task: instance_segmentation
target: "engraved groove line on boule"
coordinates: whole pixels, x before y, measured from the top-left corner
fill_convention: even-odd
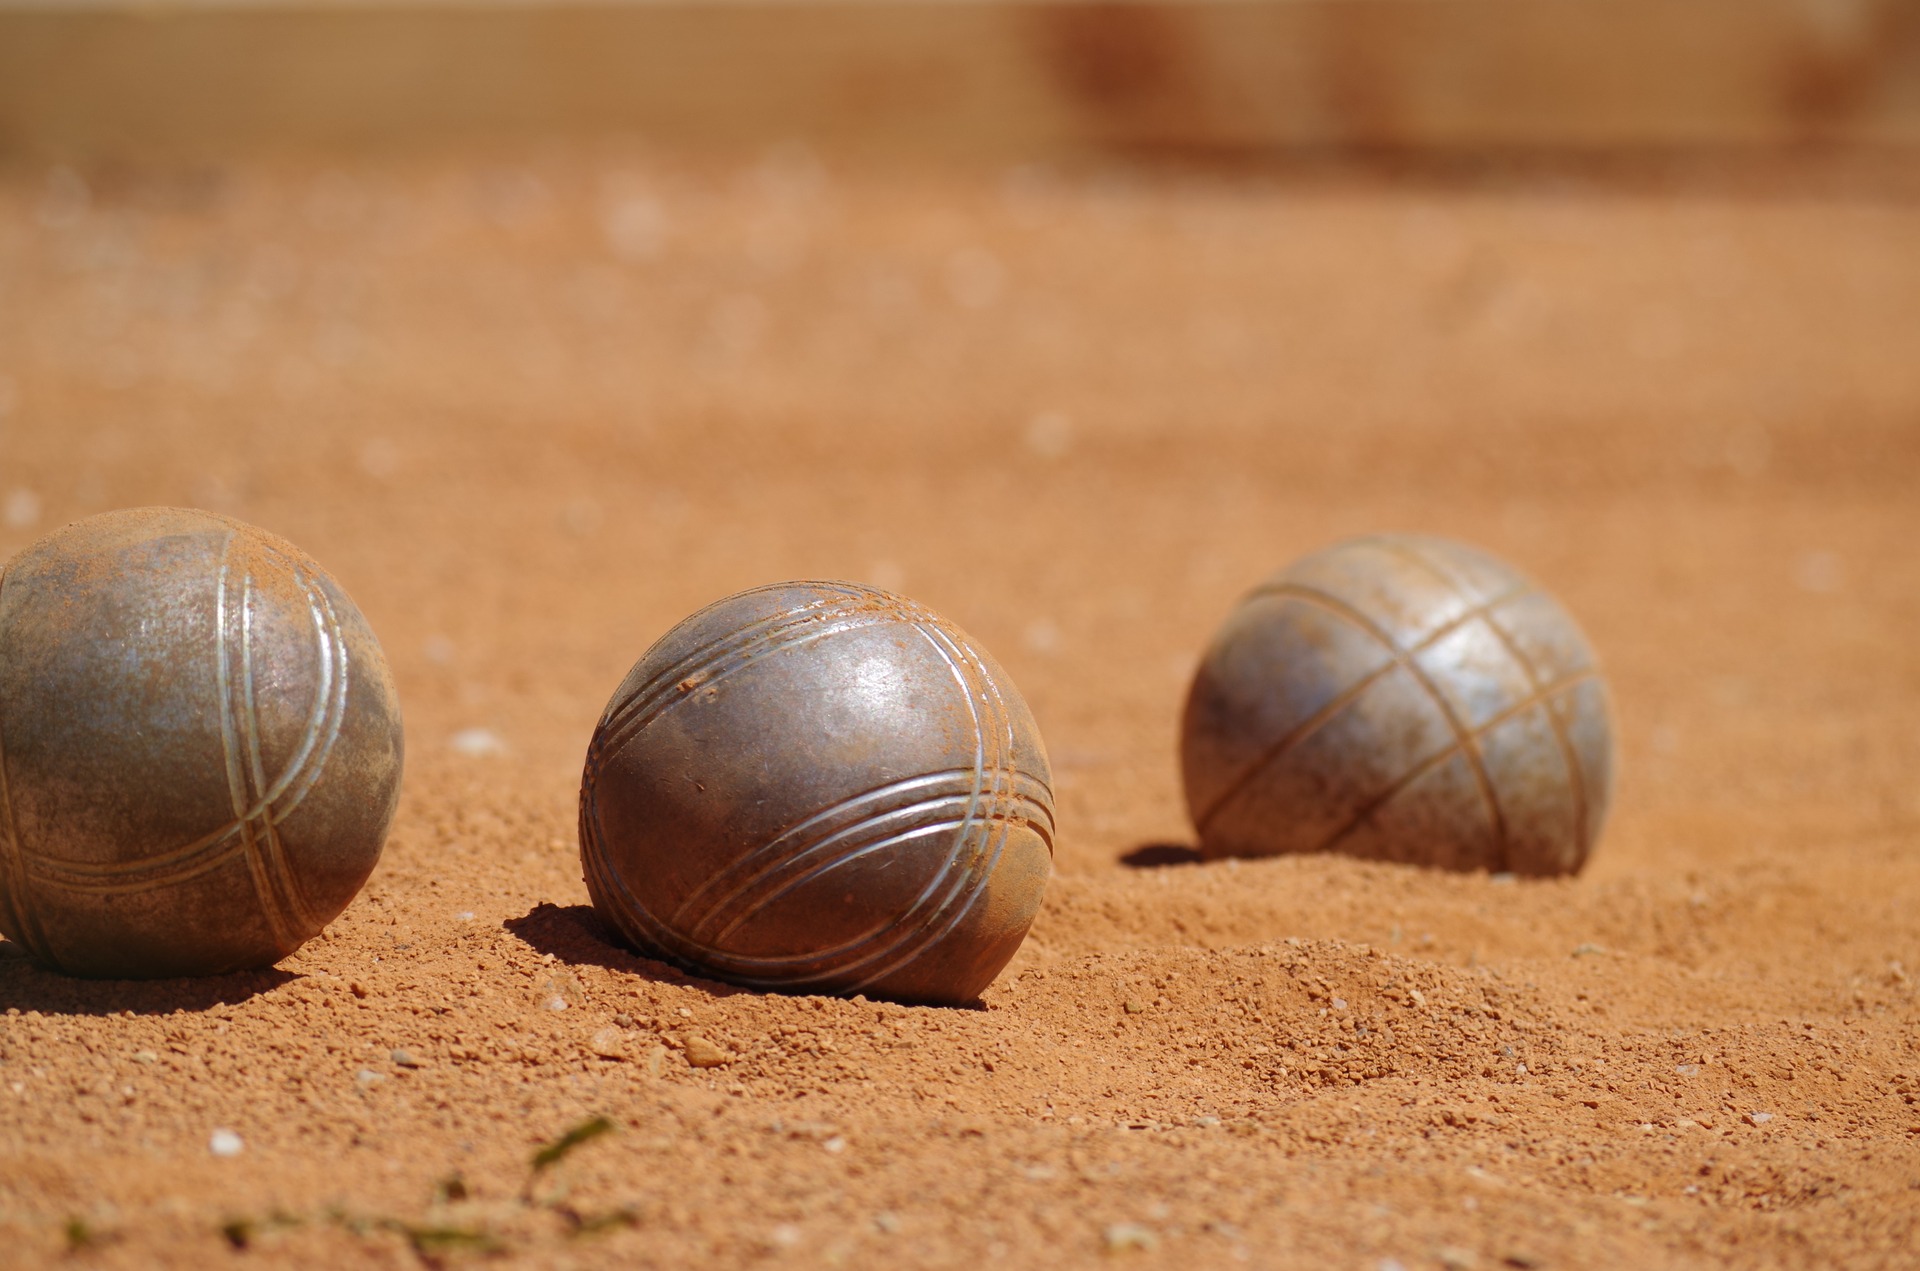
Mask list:
[[[1045,839],[1046,835],[1033,813],[1045,814],[1044,805],[1027,795],[1008,795],[976,808],[971,820],[964,815],[914,823],[870,841],[861,841],[851,833],[836,834],[818,844],[818,851],[843,846],[847,848],[824,861],[798,858],[787,863],[792,866],[766,882],[766,894],[751,898],[750,907],[730,918],[723,912],[710,917],[708,925],[725,919],[726,923],[711,939],[722,940],[758,915],[766,907],[801,886],[863,856],[905,840],[943,828],[964,831],[971,825],[1001,824],[1026,826]],[[903,816],[923,817],[934,811],[947,810],[965,796],[958,795],[901,810]],[[878,825],[864,825],[858,828],[871,832]],[[852,948],[859,940],[841,948]]]
[[[248,809],[243,819],[249,821],[265,814],[271,808],[277,822],[286,819],[316,783],[338,735],[344,710],[346,687],[343,674],[337,682],[331,706],[331,726],[317,716],[309,721],[308,732],[295,759],[263,796]],[[220,845],[241,827],[238,819],[185,846],[131,863],[101,863],[32,859],[36,869],[49,869],[48,879],[59,873],[76,875],[75,884],[93,878],[116,877],[149,871],[181,861],[211,846]],[[336,633],[331,640],[334,665],[344,669],[346,653]],[[323,727],[328,733],[316,756],[312,749]],[[291,796],[282,806],[272,806],[290,792]],[[314,615],[318,622],[320,615],[316,608]]]
[[[592,749],[582,797],[581,830],[590,884],[628,903],[615,908],[616,921],[637,945],[699,973],[701,961],[748,984],[787,988],[838,977],[880,960],[883,964],[845,992],[854,992],[908,965],[966,916],[999,858],[1016,822],[1032,827],[1052,853],[1051,791],[1041,781],[1009,767],[1015,742],[1010,711],[976,653],[929,610],[883,592],[848,584],[834,584],[841,598],[808,606],[797,623],[789,610],[753,625],[754,639],[741,642],[734,633],[678,660],[605,717],[623,734]],[[807,826],[818,828],[891,790],[921,788],[961,775],[969,787],[938,802],[966,798],[965,814],[951,821],[910,827],[817,867],[805,858],[823,845],[813,842],[772,863],[714,903],[686,933],[650,912],[611,867],[599,816],[597,782],[599,763],[659,714],[655,711],[635,729],[636,704],[644,695],[675,700],[658,689],[694,678],[703,685],[715,677],[692,663],[736,659],[742,647],[752,654],[740,664],[766,654],[754,641],[780,648],[792,647],[769,630],[820,622],[823,608],[836,617],[872,612],[872,622],[838,623],[833,631],[808,632],[804,640],[891,621],[913,626],[943,657],[965,697],[975,730],[975,769],[929,774],[858,795],[806,819],[748,858],[757,861],[780,840]],[[752,899],[748,911],[731,919],[722,935],[731,933],[771,901],[851,858],[908,837],[950,833],[948,856],[902,916],[838,948],[785,958],[751,958],[714,948],[693,936],[709,927],[738,896],[773,882],[772,894]],[[862,823],[833,830],[826,838],[840,841],[926,812],[912,806],[870,814]],[[810,968],[810,974],[757,978],[747,973],[783,965]],[[865,947],[897,931],[897,937],[872,952]],[[1030,784],[1040,795],[1002,787]],[[736,862],[722,877],[737,877],[742,862]]]
[[[947,858],[929,877],[921,892],[902,913],[876,930],[872,938],[857,941],[830,966],[815,966],[808,974],[783,976],[776,982],[791,987],[843,976],[878,959],[894,959],[845,992],[856,991],[908,963],[953,924],[934,932],[930,925],[962,893],[979,891],[981,849],[969,850],[974,825],[980,824],[980,794],[989,772],[978,766],[989,759],[1002,760],[998,728],[980,721],[980,706],[985,703],[997,717],[1004,717],[1004,704],[998,701],[996,686],[992,695],[982,691],[976,699],[973,680],[948,650],[961,650],[960,659],[970,669],[976,664],[972,651],[950,634],[929,612],[934,632],[909,622],[939,651],[966,697],[970,714],[975,721],[975,755],[966,814],[947,828],[952,830]],[[988,863],[988,874],[1010,829],[1005,818],[993,818],[1001,821],[1001,840]],[[817,963],[822,954],[812,951],[793,960],[801,966]],[[716,950],[716,966],[739,958]],[[865,946],[892,936],[890,943],[870,952]],[[1008,744],[1012,742],[1010,718],[1006,730]],[[995,749],[988,751],[987,738],[994,738]],[[990,837],[994,828],[990,821],[984,829]],[[955,869],[964,857],[968,868]],[[992,775],[997,790],[999,770]]]
[[[1574,802],[1575,850],[1578,858],[1584,859],[1588,851],[1587,802],[1584,777],[1575,748],[1558,712],[1549,703],[1545,712],[1567,770],[1570,790]],[[1527,657],[1508,631],[1489,616],[1485,622],[1521,667],[1537,698],[1542,696],[1540,676],[1531,659]]]
[[[735,975],[779,969],[808,972],[804,976],[782,975],[780,983],[797,984],[838,976],[878,958],[891,956],[918,928],[879,949],[871,947],[898,933],[901,921],[883,916],[874,927],[830,948],[811,949],[799,954],[751,955],[680,937],[684,947],[697,953],[710,966]],[[921,838],[964,839],[969,825],[989,826],[1004,832],[1004,827],[1018,825],[1035,828],[1028,811],[1035,805],[1025,800],[1009,800],[990,806],[971,823],[959,817],[919,824],[861,845],[783,886],[769,901],[861,857]],[[720,933],[721,940],[756,915],[757,910],[736,918],[728,929]],[[930,880],[928,891],[939,886],[944,869]]]
[[[230,559],[234,536],[230,533],[225,537],[217,579],[215,628],[217,680],[222,746],[234,815],[239,831],[242,855],[275,944],[284,949],[291,940],[286,921],[267,877],[265,863],[257,850],[252,820],[246,813],[251,802],[236,735],[247,725],[235,716],[232,666],[234,641],[228,634]],[[243,570],[238,639],[244,649],[247,638],[247,604],[250,576]]]
[[[917,905],[902,918],[903,937],[876,958],[887,959],[847,991],[858,992],[900,971],[940,941],[970,913],[992,875],[1012,835],[1012,822],[1000,819],[996,836],[992,820],[983,826],[980,846],[970,853],[966,870],[953,869],[971,836],[971,830],[956,829],[955,845],[943,872],[956,875],[944,896],[924,919]],[[968,699],[976,728],[976,754],[983,785],[989,770],[993,775],[992,799],[1002,798],[1001,774],[1008,769],[1016,743],[1010,711],[999,688],[977,651],[937,620],[915,625],[922,635],[942,651]],[[951,908],[952,912],[936,930],[931,924]],[[990,753],[987,748],[989,736],[994,747]]]
[[[640,685],[626,701],[608,708],[589,748],[584,785],[589,792],[596,783],[600,768],[668,708],[686,696],[679,686],[694,678],[702,686],[765,655],[839,633],[893,620],[892,614],[882,613],[869,622],[848,623],[810,630],[791,642],[778,639],[783,630],[820,622],[827,617],[851,616],[870,611],[872,598],[885,595],[841,584],[837,595],[768,616],[698,647]],[[773,584],[739,594],[750,595],[789,590],[792,584]],[[863,604],[848,606],[848,600],[863,600]],[[836,609],[845,610],[843,614],[824,613]]]
[[[1380,792],[1365,802],[1349,821],[1314,850],[1327,851],[1357,829],[1403,790],[1463,750],[1457,740],[1419,761]],[[1472,732],[1472,737],[1480,738],[1537,706],[1551,715],[1553,700],[1578,685],[1599,678],[1596,670],[1586,669],[1544,686],[1523,701],[1503,709]]]
[[[1276,588],[1348,618],[1379,643],[1409,672],[1425,691],[1453,733],[1458,747],[1469,763],[1490,815],[1494,847],[1504,853],[1506,838],[1505,821],[1490,774],[1474,742],[1475,733],[1465,725],[1433,681],[1408,652],[1402,650],[1386,631],[1355,606],[1319,589],[1296,583],[1287,583]]]
[[[1545,711],[1568,773],[1570,792],[1574,799],[1575,847],[1578,857],[1584,858],[1588,849],[1585,782],[1577,754],[1558,712],[1549,705]],[[1542,675],[1508,630],[1495,619],[1494,612],[1507,602],[1501,601],[1485,605],[1484,621],[1520,668],[1535,696],[1541,696]],[[1448,564],[1434,558],[1410,544],[1382,542],[1382,546],[1440,578],[1462,595],[1472,590],[1456,576]],[[1505,856],[1512,845],[1502,842],[1503,864],[1512,864]],[[1591,669],[1589,658],[1588,665],[1576,669]]]
[[[1260,773],[1310,738],[1375,684],[1403,665],[1397,657],[1363,676],[1262,751],[1227,786],[1195,823],[1203,836],[1214,817],[1233,801]],[[1493,610],[1534,593],[1531,588],[1524,587],[1506,593],[1462,613],[1440,625],[1408,649],[1408,657],[1418,656],[1476,619],[1487,617]],[[1303,599],[1289,584],[1267,584],[1249,594],[1246,598]]]
[[[749,661],[790,646],[779,638],[788,628],[803,628],[810,624],[870,614],[874,625],[895,621],[919,621],[938,618],[913,602],[856,584],[832,583],[817,585],[834,593],[791,609],[783,609],[717,637],[685,653],[637,687],[624,703],[608,707],[598,731],[608,736],[625,734],[632,724],[631,715],[644,706],[648,697],[660,693],[670,702],[688,679],[703,684],[713,679],[707,664],[719,665],[746,652]],[[774,584],[738,594],[742,596],[791,591],[793,584]]]
[[[274,889],[274,901],[286,911],[296,929],[310,933],[319,928],[289,862],[277,826],[277,821],[270,809],[259,817],[260,833],[265,840],[261,853],[267,876]],[[242,624],[243,715],[247,765],[254,792],[264,792],[268,787],[262,754],[253,665],[252,615],[254,583],[250,572],[243,577]],[[305,733],[312,736],[331,707],[335,669],[332,662],[334,644],[323,625],[315,624],[318,647],[317,669],[320,677]],[[313,594],[296,564],[272,554],[300,588],[312,616],[319,617]]]
[[[697,940],[743,895],[784,874],[792,865],[829,844],[851,840],[902,818],[926,814],[970,793],[946,787],[971,785],[974,776],[968,769],[958,768],[902,780],[856,794],[793,825],[715,874],[688,895],[669,920],[674,928]],[[1030,783],[1041,794],[1020,793],[1050,816],[1050,791],[1036,779],[1016,771],[1011,778]],[[702,908],[700,902],[712,891],[725,886],[728,890]],[[913,801],[899,804],[888,802],[908,793],[922,796]],[[1041,833],[1051,842],[1051,824]],[[836,825],[852,814],[856,819]]]
[[[959,914],[936,932],[931,925],[963,896],[967,896],[966,910],[990,874],[1011,831],[1011,824],[1002,819],[996,841],[993,820],[981,821],[982,795],[997,803],[1002,794],[1000,782],[1009,760],[1014,737],[1003,699],[972,648],[935,620],[913,623],[915,630],[941,654],[965,697],[975,730],[975,780],[962,824],[955,826],[947,860],[896,924],[897,938],[887,947],[842,967],[842,973],[866,966],[869,974],[854,989],[864,988],[908,964],[945,934]],[[975,827],[979,826],[980,844],[974,843]],[[986,843],[994,843],[988,858]]]
[[[899,621],[899,614],[876,610],[869,602],[847,604],[847,597],[834,605],[815,605],[802,612],[783,613],[753,625],[732,635],[696,650],[641,685],[617,711],[609,711],[594,750],[594,762],[605,762],[660,716],[689,695],[683,684],[702,688],[762,658],[847,631]]]
[[[4,816],[9,884],[6,891],[10,921],[10,934],[35,955],[50,965],[58,967],[30,901],[26,854],[20,840],[18,820],[11,788],[4,737],[5,721],[4,703],[0,703],[0,813]],[[3,596],[10,570],[0,569],[0,596]]]
[[[345,714],[349,661],[337,616],[318,579],[307,580],[294,571],[306,599],[320,658],[322,680],[300,744],[285,770],[227,825],[180,848],[134,862],[98,863],[29,859],[34,878],[70,892],[101,895],[121,894],[177,885],[224,865],[238,853],[250,850],[252,824],[258,819],[274,829],[295,810],[318,781],[340,733]],[[227,674],[225,579],[221,577],[216,596],[216,629],[221,647],[216,668],[217,681]],[[235,726],[229,686],[223,683],[223,745],[227,731]],[[229,766],[230,791],[233,774]]]
[[[656,705],[670,705],[684,693],[680,686],[689,681],[701,685],[763,656],[792,646],[782,638],[788,631],[863,616],[870,620],[837,629],[849,629],[899,620],[902,612],[915,608],[883,594],[848,584],[832,584],[836,593],[790,609],[783,609],[717,637],[685,653],[637,687],[627,700],[607,709],[598,732],[604,737],[603,750],[617,750],[631,732],[646,726],[653,716],[637,721],[635,717]],[[755,589],[747,595],[791,589],[790,583]],[[808,639],[833,632],[808,630]]]
[[[598,730],[604,734],[623,731],[629,723],[624,717],[640,707],[651,693],[665,685],[687,679],[705,662],[725,657],[728,648],[750,646],[782,626],[803,624],[823,616],[822,612],[845,607],[848,596],[836,595],[818,599],[794,609],[782,609],[722,634],[681,654],[677,660],[641,683],[625,701],[611,704],[603,716]],[[697,614],[687,622],[697,620]]]

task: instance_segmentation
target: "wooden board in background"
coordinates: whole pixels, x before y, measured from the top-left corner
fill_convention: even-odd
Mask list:
[[[328,3],[243,0],[146,5],[0,0],[0,148],[24,154],[117,154],[289,146],[413,146],[563,133],[626,133],[700,145],[801,137],[821,145],[952,155],[1117,147],[1236,151],[1311,148],[1595,149],[1920,144],[1920,4],[1909,0],[1153,0],[1136,3],[1053,3],[1034,0],[661,0],[657,2]]]

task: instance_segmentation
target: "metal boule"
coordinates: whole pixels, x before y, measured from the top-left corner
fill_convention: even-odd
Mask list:
[[[701,975],[763,989],[952,1004],[975,1000],[1016,952],[1038,909],[1052,865],[1053,803],[1045,749],[1028,708],[1002,669],[965,633],[911,600],[862,586],[833,582],[791,582],[738,593],[684,620],[643,656],[612,696],[587,753],[579,806],[584,876],[597,911],[636,949]]]
[[[1303,558],[1254,589],[1231,613],[1208,648],[1190,689],[1182,726],[1181,755],[1186,798],[1205,855],[1219,857],[1326,851],[1457,869],[1544,876],[1576,873],[1587,862],[1609,807],[1613,760],[1607,688],[1586,639],[1561,605],[1514,569],[1475,548],[1431,536],[1385,535],[1347,541]]]
[[[48,967],[81,976],[131,978],[211,974],[271,964],[320,932],[357,894],[379,857],[398,796],[403,751],[399,707],[380,646],[355,605],[319,566],[288,542],[231,518],[189,509],[147,508],[106,513],[67,525],[22,550],[0,574],[0,930]]]

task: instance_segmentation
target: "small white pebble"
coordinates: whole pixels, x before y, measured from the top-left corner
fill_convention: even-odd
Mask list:
[[[1810,551],[1802,554],[1794,564],[1794,581],[1801,590],[1816,594],[1830,594],[1841,590],[1842,580],[1842,568],[1840,560],[1834,553],[1827,551]]]
[[[455,920],[463,922],[472,921],[475,916],[474,911],[460,911],[454,915]]]
[[[822,1145],[828,1153],[837,1154],[845,1150],[847,1145],[845,1139],[837,1136],[826,1139]]]
[[[568,1008],[568,1004],[564,997],[557,994],[548,999],[545,1004],[546,1009],[557,1012]]]
[[[470,757],[491,757],[505,754],[508,749],[503,739],[489,728],[477,727],[462,730],[454,734],[448,743],[456,753]]]
[[[209,1139],[209,1151],[214,1155],[220,1157],[235,1157],[243,1151],[244,1143],[238,1134],[228,1129],[218,1128],[213,1131]]]
[[[1763,1125],[1773,1120],[1773,1114],[1767,1112],[1753,1111],[1745,1114],[1744,1118],[1748,1124],[1755,1126]]]
[[[985,248],[973,247],[954,252],[947,261],[947,283],[949,292],[956,303],[967,309],[981,310],[991,307],[1001,296],[1007,287],[1007,270],[996,256]]]
[[[1332,999],[1332,1007],[1336,1010],[1345,1010],[1348,1006],[1348,1002],[1343,998],[1336,997]]]
[[[1073,444],[1073,422],[1065,413],[1055,410],[1037,412],[1030,420],[1025,435],[1025,443],[1033,453],[1044,459],[1060,459],[1071,451]],[[1188,669],[1184,660],[1181,665],[1183,673]]]
[[[1153,1249],[1158,1243],[1156,1236],[1148,1229],[1137,1224],[1111,1224],[1102,1230],[1102,1241],[1105,1249],[1110,1253],[1137,1250],[1143,1251]]]
[[[7,527],[14,529],[28,529],[40,520],[43,507],[41,498],[34,491],[24,488],[15,488],[5,497],[3,514]]]
[[[1058,652],[1061,646],[1061,633],[1056,624],[1045,618],[1040,618],[1029,624],[1022,636],[1027,649],[1035,653],[1044,655]]]
[[[376,438],[368,441],[361,446],[358,456],[358,463],[363,473],[378,480],[389,480],[397,473],[400,465],[400,454],[394,443],[385,438]]]

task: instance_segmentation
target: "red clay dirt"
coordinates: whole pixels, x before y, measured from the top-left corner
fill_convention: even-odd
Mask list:
[[[0,946],[0,1245],[12,1265],[751,1265],[1423,1267],[1910,1266],[1920,1241],[1920,552],[1920,194],[1890,166],[1826,174],[1545,169],[1180,171],[1103,164],[947,174],[826,164],[796,149],[743,158],[587,150],[197,169],[0,172],[0,551],[85,513],[136,504],[203,505],[297,542],[350,591],[386,644],[408,720],[408,772],[396,829],[369,887],[323,935],[270,972],[155,984],[68,981]],[[573,831],[579,764],[606,695],[645,646],[691,609],[741,587],[792,577],[847,578],[905,591],[993,649],[1034,705],[1058,774],[1058,873],[1030,940],[976,1010],[761,995],[691,979],[613,947],[586,905]],[[1240,593],[1286,560],[1344,535],[1385,528],[1447,533],[1505,555],[1556,593],[1585,627],[1612,678],[1622,774],[1610,824],[1582,877],[1539,883],[1315,857],[1198,864],[1176,783],[1175,722],[1198,651]],[[533,1154],[596,1117],[612,1126],[537,1171]]]

